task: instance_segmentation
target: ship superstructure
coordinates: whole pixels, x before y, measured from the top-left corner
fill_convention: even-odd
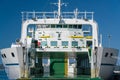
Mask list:
[[[26,78],[41,78],[39,79],[48,78],[53,78],[60,79],[58,78],[72,79],[76,78],[78,79],[82,77],[91,78],[101,77],[107,79],[108,79],[112,72],[113,67],[116,63],[117,60],[112,57],[117,56],[118,52],[118,50],[110,48],[103,48],[101,44],[101,43],[98,42],[98,26],[96,21],[95,23],[93,16],[94,12],[79,12],[77,8],[74,12],[62,12],[61,14],[61,7],[62,5],[61,0],[58,0],[58,3],[56,3],[58,6],[58,12],[27,12],[22,12],[22,26],[21,39],[16,41],[16,44],[12,44],[11,48],[9,48],[1,50],[3,63],[6,68],[6,72],[8,73],[8,77],[11,79]],[[102,71],[106,69],[111,69],[105,72],[109,74],[105,76],[104,76]]]

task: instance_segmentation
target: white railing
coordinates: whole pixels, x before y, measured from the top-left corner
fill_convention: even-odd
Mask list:
[[[59,18],[58,16],[58,12],[57,11],[51,12],[38,12],[32,11],[34,12],[22,12],[22,21],[28,20],[31,19],[35,19],[33,20],[38,19],[48,19],[55,18],[53,19],[57,18],[55,19]],[[72,18],[80,19],[93,20],[93,16],[94,12],[85,12],[87,11],[83,12],[78,12],[74,11],[76,12],[63,12],[61,13],[61,17],[60,18],[65,19],[74,19]]]

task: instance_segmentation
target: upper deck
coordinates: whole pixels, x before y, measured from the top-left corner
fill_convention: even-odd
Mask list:
[[[76,30],[79,30],[78,32],[82,32],[82,36],[81,34],[80,36],[87,37],[83,34],[87,31],[81,31],[79,27],[86,27],[82,25],[90,25],[91,27],[91,34],[87,36],[92,36],[92,39],[89,40],[94,42],[92,42],[93,44],[93,49],[94,47],[94,46],[98,46],[98,34],[97,30],[98,28],[97,24],[94,20],[94,15],[93,17],[94,12],[86,12],[88,11],[82,12],[78,11],[78,9],[76,9],[72,12],[61,12],[61,7],[63,3],[61,3],[61,0],[59,0],[58,3],[56,3],[58,6],[58,11],[50,12],[34,12],[36,11],[30,12],[22,12],[22,30],[21,39],[22,43],[25,43],[25,41],[27,37],[27,33],[29,25],[31,25],[31,24],[36,26],[37,29],[38,27],[40,31],[36,31],[41,33],[43,31],[49,34],[56,34],[56,30],[61,30],[62,33],[66,34],[67,30],[69,34],[67,34],[67,36],[71,36],[75,35],[73,33],[75,32],[76,34]],[[46,30],[48,29],[49,31],[47,32]],[[58,35],[59,34],[55,35],[58,36]],[[78,37],[80,35],[76,36]],[[46,28],[46,29],[42,29],[45,28]],[[69,31],[72,30],[73,30],[73,31]],[[52,31],[50,30],[52,29]],[[42,35],[44,35],[43,33]],[[39,39],[38,37],[37,39]]]
[[[94,12],[85,12],[87,11],[83,12],[78,12],[77,8],[74,12],[62,12],[60,17],[58,17],[58,12],[54,11],[55,12],[34,12],[36,11],[30,12],[22,12],[22,21],[31,20],[45,19],[79,19],[92,20],[94,19],[94,15],[93,17]]]

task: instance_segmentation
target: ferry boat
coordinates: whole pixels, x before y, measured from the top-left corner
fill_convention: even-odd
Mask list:
[[[61,6],[65,4],[60,2],[62,0],[58,0],[58,3],[54,3],[59,6],[58,7],[58,11],[50,12],[22,12],[22,26],[21,37],[18,41],[17,39],[14,45],[13,43],[10,48],[6,48],[1,50],[2,61],[4,66],[5,66],[5,70],[9,79],[13,80],[14,79],[42,79],[40,80],[49,79],[68,79],[72,80],[77,79],[81,80],[90,79],[102,79],[109,80],[113,72],[114,68],[115,65],[117,61],[116,57],[118,56],[118,49],[110,48],[104,48],[102,45],[102,35],[100,39],[99,36],[98,29],[98,25],[93,16],[94,12],[79,12],[77,8],[72,12],[61,12]]]

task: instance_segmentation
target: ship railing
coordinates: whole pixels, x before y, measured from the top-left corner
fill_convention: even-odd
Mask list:
[[[22,21],[24,21],[32,19],[36,20],[37,19],[59,19],[57,18],[66,19],[82,19],[89,20],[93,20],[94,16],[93,17],[94,12],[85,12],[87,11],[83,12],[62,12],[60,17],[58,17],[58,12],[57,11],[51,12],[38,12],[32,11],[34,12],[21,12],[22,14]]]

